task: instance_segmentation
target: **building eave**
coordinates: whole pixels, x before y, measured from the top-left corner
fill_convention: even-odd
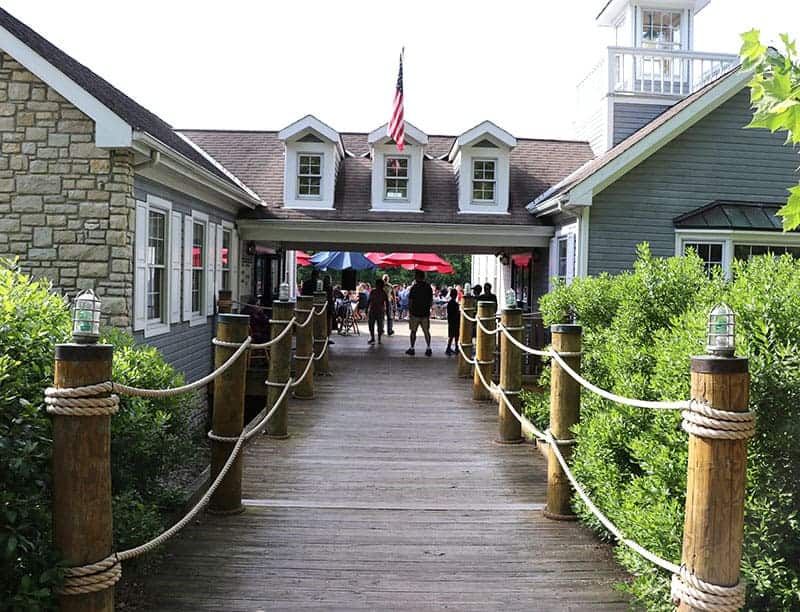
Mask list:
[[[135,131],[133,135],[133,147],[134,151],[148,157],[155,151],[161,154],[160,164],[181,176],[223,197],[228,200],[251,209],[262,204],[260,198],[253,192],[246,188],[240,188],[219,176],[207,170],[165,144],[145,132]]]

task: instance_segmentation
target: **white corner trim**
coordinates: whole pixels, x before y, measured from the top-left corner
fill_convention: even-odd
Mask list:
[[[147,193],[146,196],[146,203],[150,206],[166,211],[172,211],[172,202],[163,198]]]
[[[0,26],[0,48],[7,53],[93,120],[96,124],[95,143],[100,148],[121,148],[131,146],[133,130],[131,126],[105,105],[6,29]]]
[[[340,134],[330,126],[313,116],[309,114],[292,123],[278,132],[278,139],[285,143],[289,140],[307,130],[313,131],[335,145],[341,157],[344,157],[345,153]]]
[[[590,207],[584,207],[581,211],[578,220],[578,255],[576,275],[582,278],[588,276],[589,244],[590,212]]]

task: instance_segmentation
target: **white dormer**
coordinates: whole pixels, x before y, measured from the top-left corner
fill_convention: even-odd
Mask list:
[[[448,155],[448,159],[453,165],[458,187],[459,213],[500,214],[508,214],[509,196],[510,155],[517,142],[514,136],[489,121],[485,121],[460,135],[456,140]]]
[[[405,122],[405,143],[403,151],[399,152],[395,143],[387,133],[387,123],[367,135],[372,161],[371,206],[372,211],[409,212],[421,212],[424,147],[428,142],[428,136],[410,123]]]
[[[284,179],[284,208],[322,209],[333,209],[336,178],[340,162],[344,155],[344,149],[340,136],[334,129],[311,115],[307,115],[278,132],[278,139],[284,142],[285,150]]]

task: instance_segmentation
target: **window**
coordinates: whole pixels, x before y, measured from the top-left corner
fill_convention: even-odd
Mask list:
[[[684,254],[688,253],[690,249],[695,251],[700,258],[704,263],[706,272],[710,277],[714,268],[722,268],[723,264],[723,242],[684,242]]]
[[[409,158],[405,157],[391,157],[387,156],[385,159],[384,197],[388,200],[408,200],[409,175],[408,173],[409,165]]]
[[[298,157],[298,185],[297,190],[298,198],[317,199],[321,197],[322,155],[316,154],[300,154]]]
[[[745,261],[757,256],[769,254],[775,256],[780,256],[785,254],[789,254],[796,259],[800,259],[800,247],[777,245],[741,244],[734,244],[734,259]]]
[[[473,164],[472,199],[475,202],[495,202],[496,171],[496,160],[490,160],[474,159]]]
[[[228,229],[222,229],[222,240],[220,256],[221,266],[221,290],[231,290],[231,261],[232,257],[231,244],[232,231]]]
[[[200,315],[203,308],[204,277],[205,275],[204,267],[205,257],[205,237],[206,225],[203,223],[194,222],[192,236],[192,263],[191,304],[191,311],[193,315]]]
[[[641,10],[641,47],[667,50],[681,50],[681,11],[646,10]]]
[[[569,236],[559,237],[557,244],[557,277],[565,281],[567,279],[568,271],[568,244]]]
[[[167,248],[166,234],[167,222],[166,213],[155,210],[148,211],[147,273],[146,314],[148,322],[165,322],[166,270]]]

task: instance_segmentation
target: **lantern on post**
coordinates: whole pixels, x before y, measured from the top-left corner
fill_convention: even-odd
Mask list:
[[[279,301],[285,302],[289,300],[289,284],[285,281],[280,284],[279,289]]]
[[[101,302],[90,288],[77,295],[73,303],[72,324],[72,336],[75,343],[82,344],[92,344],[98,341],[100,334],[100,324]]]
[[[510,309],[517,307],[517,300],[516,293],[514,289],[507,289],[505,297],[505,306]]]
[[[735,315],[731,308],[724,303],[718,303],[711,311],[708,316],[707,333],[707,341],[706,350],[708,354],[720,357],[730,358],[734,356],[735,344]]]

